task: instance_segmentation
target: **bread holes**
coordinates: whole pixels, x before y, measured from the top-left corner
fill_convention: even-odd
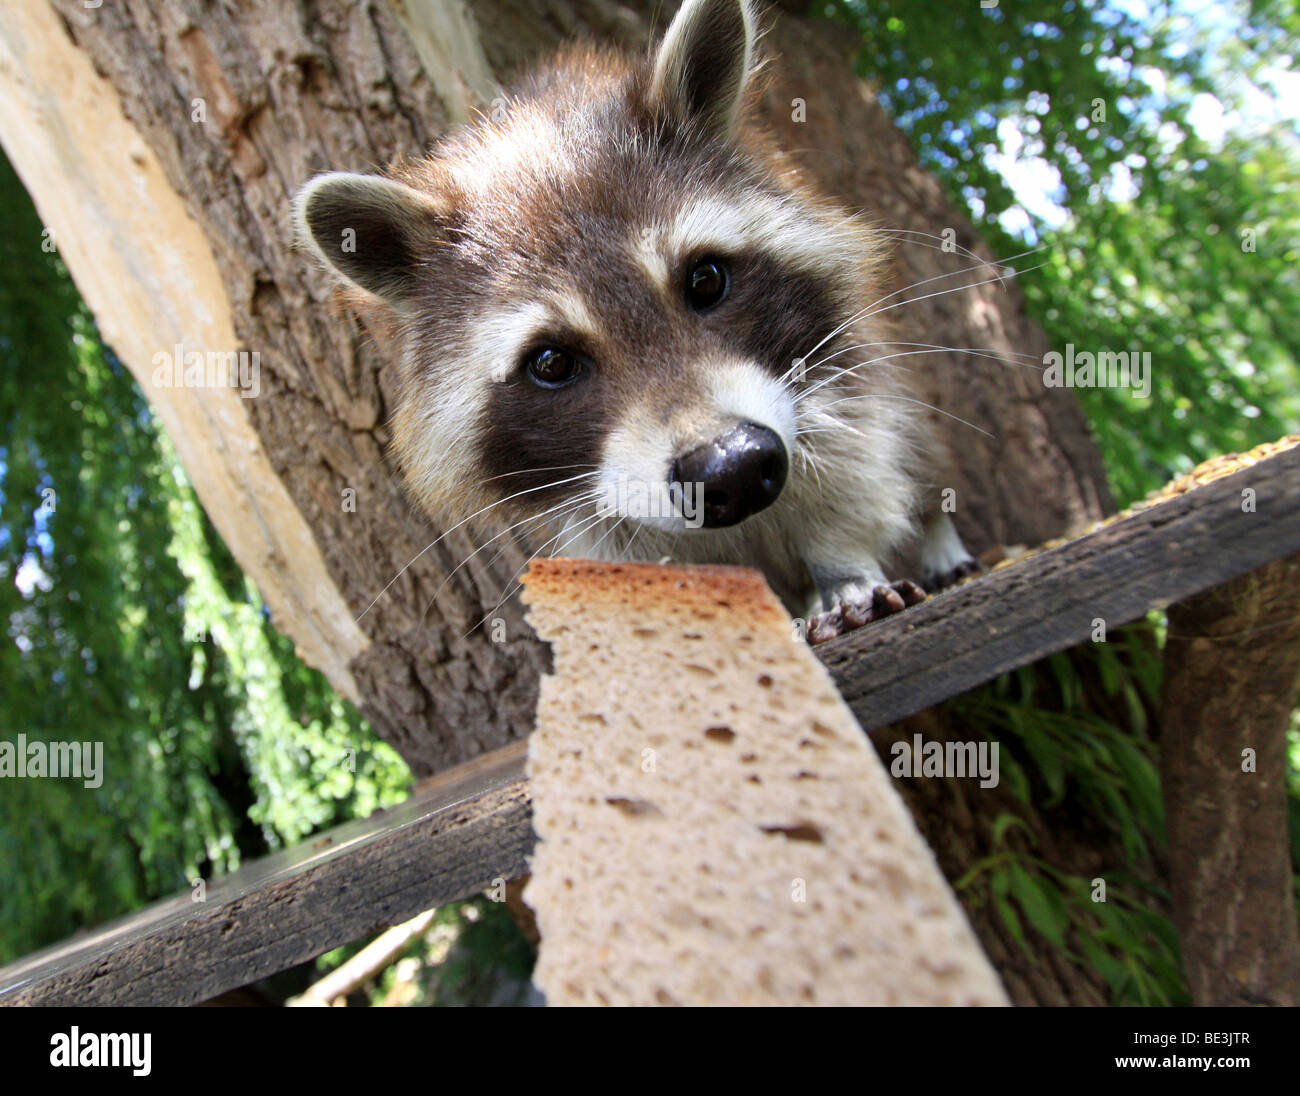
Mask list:
[[[635,627],[632,631],[634,636],[639,638],[650,639],[657,638],[660,634],[657,629],[646,627]]]
[[[783,835],[789,840],[819,844],[823,843],[823,836],[821,830],[813,824],[805,822],[801,822],[783,826],[779,825],[767,825],[759,827],[762,832],[770,836]]]
[[[716,671],[712,668],[696,663],[683,663],[684,668],[701,677],[705,677],[712,678],[717,676]]]
[[[607,797],[605,802],[621,811],[624,815],[630,818],[662,817],[664,812],[658,805],[648,800],[619,797]]]
[[[550,1004],[598,1004],[597,991],[616,1005],[864,1004],[949,1002],[970,984],[979,1003],[998,1003],[1000,988],[984,970],[977,944],[870,742],[805,650],[792,644],[785,618],[705,621],[696,614],[700,600],[682,598],[675,612],[637,603],[638,586],[610,582],[612,596],[584,599],[565,589],[530,607],[543,635],[556,613],[610,637],[599,658],[584,653],[590,633],[577,630],[555,657],[555,674],[568,677],[565,704],[539,705],[538,725],[528,748],[538,774],[534,890],[550,933],[539,953],[535,980]],[[929,968],[950,946],[966,956],[970,973],[941,984]],[[707,839],[715,813],[724,825],[721,852]],[[609,726],[577,722],[576,715],[603,711]],[[658,776],[642,771],[645,750],[654,749]],[[636,629],[658,629],[658,639],[635,636]],[[716,677],[683,666],[718,667]],[[581,1000],[565,990],[567,982],[580,986]],[[668,593],[667,576],[652,591]],[[738,613],[750,604],[736,596]]]

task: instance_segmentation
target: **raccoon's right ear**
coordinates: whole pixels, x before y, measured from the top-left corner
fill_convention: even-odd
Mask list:
[[[685,0],[674,18],[654,59],[650,96],[676,116],[697,120],[721,137],[733,134],[753,62],[755,27],[752,0]]]
[[[383,177],[331,172],[311,179],[299,192],[294,201],[294,216],[299,238],[314,251],[319,259],[345,280],[399,308],[413,296],[421,245],[436,237],[447,215],[434,197]]]

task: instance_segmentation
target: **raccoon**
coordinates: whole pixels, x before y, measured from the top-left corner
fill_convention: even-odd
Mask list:
[[[414,498],[443,528],[481,514],[507,520],[555,555],[741,564],[758,568],[816,642],[914,603],[976,567],[932,489],[934,442],[890,357],[890,258],[884,237],[815,190],[755,118],[760,79],[751,0],[685,0],[659,45],[640,58],[576,45],[534,74],[486,116],[442,139],[427,155],[378,177],[330,172],[310,180],[294,203],[299,236],[362,305],[381,305],[404,347],[393,424],[393,448]],[[888,578],[885,564],[919,536],[920,583]]]

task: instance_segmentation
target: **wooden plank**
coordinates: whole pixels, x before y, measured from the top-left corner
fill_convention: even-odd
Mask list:
[[[398,806],[335,829],[296,848],[266,857],[210,884],[204,902],[194,902],[187,892],[0,969],[0,1005],[183,1005],[198,1002],[318,956],[328,950],[406,920],[423,910],[485,890],[495,877],[511,878],[523,872],[532,841],[529,801],[523,771],[527,743],[518,742],[418,785],[410,799]]]
[[[1300,946],[1288,825],[1287,734],[1300,688],[1300,552],[1169,608],[1159,723],[1161,782],[1167,833],[1167,874],[1186,985],[1193,1005],[1215,1007],[1300,1006]]]
[[[821,645],[816,650],[867,732],[897,721],[975,687],[1003,673],[1091,639],[1098,619],[1110,630],[1300,549],[1300,447],[1292,447],[1257,463],[948,592],[897,615]],[[1252,498],[1253,511],[1242,509],[1245,498]]]
[[[379,817],[345,825],[307,846],[264,859],[212,885],[203,905],[180,895],[82,937],[0,969],[0,1004],[183,1004],[203,1000],[415,915],[420,910],[481,891],[496,877],[520,874],[533,841],[523,766],[525,744],[518,743],[420,785],[411,800]],[[1300,448],[1290,448],[1242,470],[977,580],[817,649],[866,731],[891,723],[1039,658],[1088,640],[1098,617],[1111,629],[1300,549]],[[1243,491],[1254,491],[1254,511],[1242,510]]]

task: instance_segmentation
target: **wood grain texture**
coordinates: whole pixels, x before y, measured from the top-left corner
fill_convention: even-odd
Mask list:
[[[493,878],[520,875],[533,841],[521,742],[424,783],[412,800],[383,817],[350,824],[303,848],[263,860],[214,885],[204,906],[196,909],[187,895],[160,903],[76,942],[40,953],[0,971],[0,1004],[109,1003],[187,1003],[208,998],[413,915],[428,906],[481,891]],[[1113,627],[1300,550],[1300,448],[1294,448],[991,575],[818,649],[866,731],[883,727],[1006,671],[1087,639],[1098,615]],[[1045,995],[1039,987],[1008,982],[1015,1000],[1065,1004],[1076,998]],[[1242,512],[1242,491],[1255,491],[1255,513]],[[1005,958],[1000,945],[989,952],[996,963]],[[1072,976],[1062,971],[1058,983],[1069,988]]]
[[[507,85],[559,44],[576,35],[641,50],[676,7],[648,0],[477,0],[434,13],[406,0],[254,0],[241,4],[120,0],[88,10],[79,0],[52,0],[65,44],[92,64],[105,93],[76,103],[89,132],[110,114],[134,136],[113,143],[142,150],[210,256],[212,293],[168,300],[162,309],[194,339],[261,354],[262,392],[239,406],[247,436],[229,441],[258,458],[249,474],[204,475],[222,462],[218,440],[195,442],[185,459],[203,499],[243,564],[265,560],[259,583],[274,592],[275,619],[420,776],[443,770],[528,734],[547,656],[512,599],[497,607],[529,551],[508,535],[474,558],[475,540],[463,529],[434,544],[439,532],[411,507],[386,450],[393,399],[393,345],[355,315],[337,309],[330,280],[293,247],[288,211],[292,195],[312,174],[327,170],[375,171],[424,150],[485,93],[492,77]],[[957,521],[971,545],[1038,542],[1108,509],[1104,472],[1072,393],[1035,384],[1036,371],[958,352],[919,358],[926,398],[998,435],[993,443],[946,418],[935,421],[936,446],[954,428],[967,456],[949,483],[959,498]],[[762,109],[780,136],[831,193],[888,228],[901,230],[899,285],[921,281],[964,264],[922,243],[952,227],[959,245],[980,248],[972,226],[952,206],[850,64],[850,38],[843,25],[771,11],[767,42],[776,76]],[[1047,344],[1012,282],[919,300],[902,311],[919,340],[1039,356]],[[176,262],[177,216],[108,232],[68,230],[83,246],[71,272],[81,285],[106,261],[105,248],[160,270]],[[140,323],[136,352],[117,346],[140,377],[152,350],[171,349],[170,326]],[[98,141],[84,137],[59,169],[76,178],[100,153]],[[473,626],[486,615],[502,619],[505,641],[497,643]],[[222,313],[220,337],[196,323],[205,312]],[[789,103],[797,97],[807,102],[807,122],[794,123]],[[24,142],[46,140],[36,111]],[[217,479],[237,495],[234,504],[204,483]],[[112,329],[109,304],[96,309],[104,329]],[[162,407],[169,398],[145,385],[147,396]],[[351,623],[400,574],[356,626]],[[284,549],[308,538],[312,552]]]
[[[866,730],[900,720],[1014,668],[1090,639],[1099,620],[1112,629],[1300,549],[1300,447],[1296,447],[966,585],[816,649]],[[1254,490],[1254,512],[1243,510],[1243,491]]]
[[[523,774],[525,745],[522,741],[421,784],[407,802],[363,820],[345,824],[298,847],[262,859],[208,885],[205,901],[195,902],[189,893],[168,899],[90,933],[0,969],[0,1005],[189,1005],[316,957],[330,949],[404,921],[429,908],[485,890],[496,880],[519,876],[532,843],[529,798]]]
[[[1300,553],[1277,561],[1169,608],[1160,728],[1162,783],[1169,843],[1170,883],[1184,969],[1193,1004],[1204,1006],[1300,1005],[1300,949],[1287,817],[1287,732],[1300,686]]]

